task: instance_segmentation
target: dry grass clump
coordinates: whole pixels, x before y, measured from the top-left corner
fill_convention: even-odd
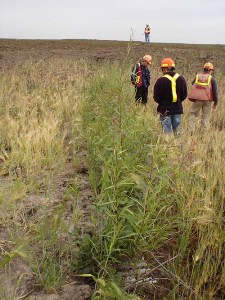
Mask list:
[[[36,275],[36,282],[48,291],[61,286],[70,268],[69,263],[73,251],[69,242],[70,237],[69,228],[80,220],[80,207],[78,203],[78,190],[75,178],[70,183],[67,177],[74,176],[75,172],[72,168],[76,161],[76,141],[78,141],[78,126],[80,122],[78,116],[78,101],[82,101],[81,93],[87,68],[86,62],[82,61],[76,62],[71,59],[53,59],[46,62],[39,60],[35,64],[27,62],[24,66],[17,66],[13,69],[2,72],[0,82],[1,99],[0,108],[0,162],[1,166],[0,195],[0,238],[1,242],[0,263],[0,297],[9,299],[25,293],[23,289],[29,289],[29,283],[24,288],[25,280],[32,281]],[[5,285],[5,281],[9,281],[11,285]]]

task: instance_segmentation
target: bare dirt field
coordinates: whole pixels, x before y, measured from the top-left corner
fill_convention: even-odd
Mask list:
[[[145,54],[148,53],[153,56],[153,63],[156,67],[164,57],[171,57],[176,61],[177,68],[183,70],[183,64],[188,65],[194,72],[200,68],[205,61],[212,61],[217,68],[224,72],[225,66],[225,45],[206,45],[172,44],[165,44],[155,43],[148,45],[142,42],[109,41],[87,40],[18,40],[0,39],[0,68],[7,68],[12,67],[16,64],[24,63],[26,60],[34,62],[38,60],[42,60],[45,61],[51,58],[62,58],[87,59],[96,62],[106,59],[123,61],[129,52],[129,56],[134,62]]]

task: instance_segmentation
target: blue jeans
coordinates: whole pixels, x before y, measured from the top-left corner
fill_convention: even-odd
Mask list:
[[[165,133],[168,134],[170,134],[172,130],[176,136],[180,134],[180,130],[181,116],[180,114],[176,114],[174,115],[168,115],[166,116],[160,115],[160,121],[164,130]]]
[[[150,34],[146,33],[145,34],[145,42],[148,43],[150,42]]]

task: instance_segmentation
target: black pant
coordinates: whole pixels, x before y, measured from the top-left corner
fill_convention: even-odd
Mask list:
[[[136,87],[136,93],[135,98],[136,102],[141,103],[145,105],[146,105],[148,98],[148,87],[143,87],[143,86],[141,87]]]

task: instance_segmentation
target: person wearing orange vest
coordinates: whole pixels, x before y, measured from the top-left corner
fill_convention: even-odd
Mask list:
[[[151,29],[149,25],[146,25],[145,30],[144,28],[145,42],[148,43],[150,42],[150,33]]]
[[[202,115],[201,124],[203,129],[206,129],[208,127],[211,116],[211,108],[216,109],[218,101],[218,92],[216,80],[212,76],[214,68],[213,63],[208,62],[203,65],[203,72],[197,74],[195,78],[192,83],[192,87],[188,95],[188,99],[193,102],[189,112],[189,129],[190,133],[194,133],[195,129],[196,118],[198,117],[200,110],[202,110]]]
[[[149,55],[145,55],[140,61],[140,62],[133,67],[131,77],[131,81],[135,88],[135,99],[137,104],[140,103],[145,105],[147,104],[148,96],[148,90],[150,83],[150,73],[149,66],[151,65],[152,61],[152,57]]]
[[[154,86],[154,95],[153,97],[155,102],[158,103],[157,111],[160,115],[160,121],[164,131],[166,134],[170,134],[172,132],[176,135],[180,134],[181,114],[183,114],[183,109],[182,102],[186,99],[187,95],[187,86],[186,81],[183,76],[175,72],[175,65],[174,61],[170,58],[164,58],[161,63],[161,68],[163,76],[158,79],[157,80]]]

